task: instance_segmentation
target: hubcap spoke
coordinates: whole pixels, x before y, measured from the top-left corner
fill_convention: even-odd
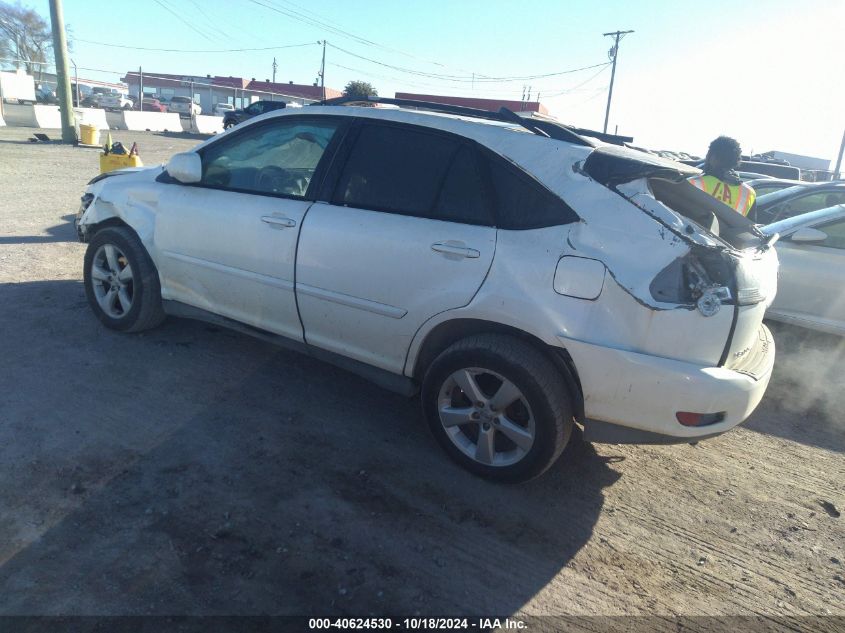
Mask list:
[[[468,370],[465,369],[457,372],[453,375],[456,382],[465,395],[473,402],[486,402],[487,399],[479,387],[475,378]]]
[[[440,418],[443,426],[447,428],[474,422],[470,417],[471,413],[475,410],[471,408],[441,407],[440,412]]]
[[[526,451],[530,449],[533,443],[533,435],[523,428],[513,422],[503,415],[498,418],[499,423],[498,430],[504,434],[509,439],[520,448]]]
[[[492,465],[495,453],[495,430],[491,427],[485,430],[482,425],[479,429],[478,441],[475,453],[475,459],[483,464]]]
[[[117,276],[120,281],[125,283],[132,280],[133,278],[131,267],[127,264],[119,273]]]
[[[118,262],[118,256],[116,248],[112,244],[107,244],[104,246],[104,250],[109,268],[112,273],[115,274],[119,273],[120,268]]]
[[[123,313],[128,312],[131,306],[131,300],[127,291],[125,288],[120,288],[117,292],[118,299]]]
[[[94,265],[91,270],[91,276],[95,279],[99,281],[107,281],[109,276],[109,272],[104,269],[100,266]]]
[[[490,406],[499,411],[503,411],[516,400],[522,396],[520,390],[511,382],[507,380],[504,380],[495,394],[490,401]]]
[[[110,315],[114,315],[116,312],[116,307],[118,300],[118,293],[116,289],[110,288],[106,294],[104,300],[106,307],[107,311]]]

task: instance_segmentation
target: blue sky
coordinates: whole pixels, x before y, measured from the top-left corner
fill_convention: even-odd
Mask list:
[[[835,159],[845,124],[841,28],[845,21],[845,3],[841,0],[741,2],[722,0],[703,2],[637,1],[455,0],[397,1],[215,0],[64,0],[65,17],[76,39],[72,56],[79,66],[112,72],[83,71],[92,78],[108,79],[141,65],[145,71],[269,78],[274,55],[278,61],[277,81],[314,82],[321,62],[318,40],[327,39],[326,85],[340,89],[353,78],[370,81],[383,97],[402,91],[520,99],[525,85],[563,122],[602,129],[611,69],[602,67],[538,79],[490,82],[483,77],[520,77],[560,72],[607,62],[611,41],[603,32],[634,29],[621,43],[609,130],[634,136],[636,143],[649,147],[703,153],[710,140],[721,133],[737,137],[745,151],[781,150]],[[122,49],[87,43],[82,40],[151,48],[226,49],[307,44],[273,51],[230,53],[175,53]],[[47,0],[28,0],[30,5],[49,16]],[[332,28],[310,24],[285,13],[323,22]]]

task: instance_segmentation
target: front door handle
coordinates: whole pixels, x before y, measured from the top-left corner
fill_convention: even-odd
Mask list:
[[[447,242],[443,243],[438,242],[431,245],[431,250],[449,255],[454,255],[466,258],[476,258],[480,257],[480,251],[470,248]]]
[[[261,219],[264,222],[274,227],[283,228],[296,227],[296,221],[289,218],[280,217],[276,216],[262,216]]]

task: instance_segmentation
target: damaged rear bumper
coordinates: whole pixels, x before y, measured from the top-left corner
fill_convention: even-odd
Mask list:
[[[584,395],[585,411],[585,439],[598,442],[623,443],[683,443],[711,437],[725,432],[747,419],[762,399],[771,377],[775,354],[774,342],[767,328],[761,324],[758,339],[747,362],[740,368],[706,367],[680,361],[601,346],[559,336],[559,340],[569,353],[578,371]],[[692,412],[704,414],[721,414],[717,422],[699,426],[683,426],[676,417],[679,412]]]

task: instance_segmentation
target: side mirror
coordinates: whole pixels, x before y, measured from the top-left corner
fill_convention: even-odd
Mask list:
[[[790,240],[797,243],[817,243],[825,241],[828,237],[827,234],[820,230],[808,227],[803,227],[791,235]]]
[[[202,177],[202,168],[201,157],[195,152],[186,152],[176,154],[170,158],[167,164],[166,169],[169,175],[180,182],[187,184],[199,182]]]

